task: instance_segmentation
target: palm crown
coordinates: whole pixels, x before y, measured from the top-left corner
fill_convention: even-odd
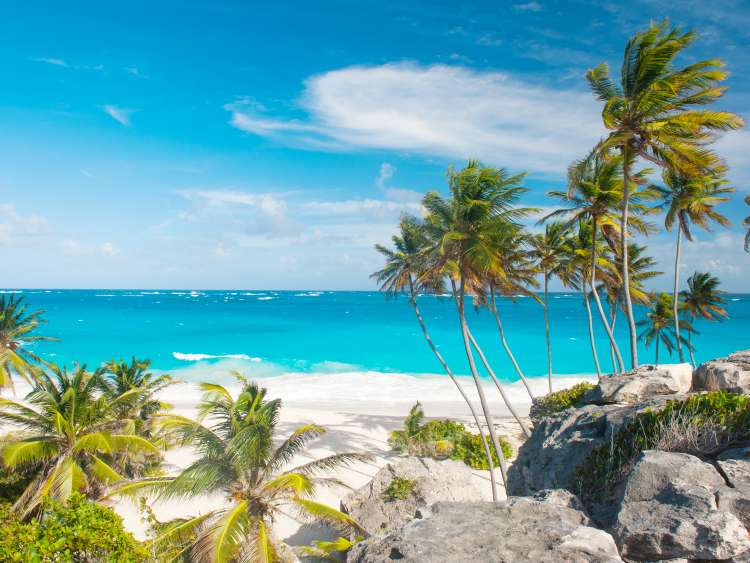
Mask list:
[[[722,296],[724,292],[718,289],[720,283],[718,278],[708,273],[695,272],[688,280],[688,289],[680,292],[683,309],[693,318],[702,318],[708,320],[720,320],[728,316],[726,310],[723,306],[725,302]]]

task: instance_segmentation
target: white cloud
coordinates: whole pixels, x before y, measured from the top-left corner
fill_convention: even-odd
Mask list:
[[[139,78],[148,78],[148,76],[142,73],[139,68],[138,68],[134,66],[130,66],[128,67],[124,67],[123,69],[126,73]]]
[[[80,240],[74,239],[67,239],[62,241],[62,250],[63,254],[70,256],[79,256],[87,253],[89,251],[84,244]]]
[[[728,175],[735,188],[739,191],[750,191],[750,132],[743,130],[729,132],[716,142],[715,148],[719,155],[725,158],[730,168]]]
[[[134,110],[122,108],[112,105],[106,105],[101,109],[111,117],[124,126],[129,127],[131,126],[131,122],[130,117]]]
[[[421,214],[421,205],[417,203],[401,202],[370,199],[350,199],[352,200],[332,201],[327,202],[319,201],[311,201],[303,204],[303,213],[313,215],[334,215],[357,216],[364,218],[378,218],[383,219],[388,218],[397,219],[400,214],[407,212],[414,214]]]
[[[378,177],[376,181],[377,186],[383,189],[393,176],[396,172],[396,168],[389,163],[385,162],[381,164]]]
[[[58,58],[38,57],[33,57],[29,60],[36,62],[43,63],[66,68],[69,66],[66,61]]]
[[[478,157],[486,162],[539,172],[563,174],[569,162],[585,153],[604,132],[600,122],[600,107],[588,92],[553,89],[527,83],[518,78],[496,72],[479,72],[462,67],[441,65],[421,66],[409,62],[372,67],[350,67],[315,76],[306,81],[301,104],[309,116],[304,120],[285,120],[269,117],[252,107],[234,104],[226,107],[231,113],[230,123],[239,129],[293,145],[332,150],[351,150],[365,148],[388,149],[454,158]]]
[[[100,246],[100,252],[106,256],[114,256],[120,253],[119,249],[114,246],[111,242],[106,242]]]
[[[29,240],[45,234],[47,230],[47,221],[45,217],[37,214],[23,215],[19,214],[14,204],[5,203],[0,205],[0,246],[23,243]]]
[[[538,12],[542,10],[542,5],[534,0],[529,2],[517,4],[514,4],[514,9],[518,11],[525,11]]]

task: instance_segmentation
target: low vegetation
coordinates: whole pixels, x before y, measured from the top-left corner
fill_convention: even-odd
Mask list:
[[[535,398],[533,402],[529,415],[532,420],[535,424],[543,418],[555,415],[568,409],[582,406],[585,393],[596,386],[586,382],[582,382],[570,388],[551,393],[542,397]]]
[[[733,444],[750,438],[750,396],[719,391],[689,397],[684,400],[669,401],[661,411],[648,410],[637,415],[614,435],[611,440],[595,448],[577,470],[577,480],[574,492],[586,503],[606,501],[616,485],[622,481],[642,451],[650,449],[687,453],[704,458],[714,457]]]
[[[398,500],[405,500],[410,496],[416,484],[415,480],[395,476],[391,481],[386,489],[384,490],[382,495],[384,500],[391,502]]]
[[[429,457],[437,459],[450,459],[462,461],[471,467],[477,469],[488,469],[486,456],[480,435],[471,433],[462,423],[446,419],[442,420],[433,420],[424,422],[425,414],[419,402],[413,406],[404,422],[404,429],[393,431],[389,439],[391,446],[398,451],[421,457]],[[514,452],[512,446],[500,436],[498,439],[505,459],[511,458]],[[496,467],[499,461],[493,449],[493,462]]]

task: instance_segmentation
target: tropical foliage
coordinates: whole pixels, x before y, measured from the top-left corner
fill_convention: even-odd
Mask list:
[[[532,405],[530,413],[530,417],[535,423],[542,419],[559,413],[571,408],[582,406],[586,392],[594,388],[593,384],[585,382],[581,382],[569,388],[550,393],[546,396],[535,399]]]
[[[680,306],[684,312],[686,319],[691,322],[697,319],[713,322],[722,321],[728,317],[728,313],[724,307],[725,301],[723,297],[724,292],[719,289],[720,283],[718,278],[708,273],[695,272],[687,281],[688,288],[680,292],[681,302]],[[688,332],[688,347],[692,363],[695,367],[695,361],[693,353],[694,349],[692,339],[695,330]]]

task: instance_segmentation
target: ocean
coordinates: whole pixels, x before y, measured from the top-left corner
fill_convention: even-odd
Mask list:
[[[40,332],[60,340],[35,344],[35,351],[49,361],[70,366],[77,362],[93,368],[112,358],[148,358],[156,369],[174,373],[183,379],[203,378],[236,369],[254,377],[271,378],[289,374],[331,377],[367,373],[372,379],[381,374],[445,377],[425,341],[407,298],[391,298],[377,292],[319,291],[83,290],[45,290],[16,290],[33,309],[43,309],[47,323]],[[550,320],[555,378],[590,376],[594,371],[589,345],[585,312],[580,294],[556,293],[550,295]],[[542,307],[534,299],[500,299],[499,306],[509,342],[525,374],[532,377],[546,377],[546,358]],[[750,295],[726,295],[729,320],[721,323],[697,322],[696,359],[700,361],[722,356],[736,350],[750,347]],[[448,297],[423,296],[418,300],[432,337],[456,374],[469,374],[453,303]],[[518,379],[502,348],[494,320],[488,312],[467,308],[469,324],[501,380],[511,383]],[[611,363],[606,335],[596,323],[601,367],[609,371]],[[627,356],[627,337],[624,316],[619,314],[616,331],[623,353]],[[641,362],[653,362],[654,349],[640,348]],[[661,362],[670,361],[668,353],[662,349]]]

